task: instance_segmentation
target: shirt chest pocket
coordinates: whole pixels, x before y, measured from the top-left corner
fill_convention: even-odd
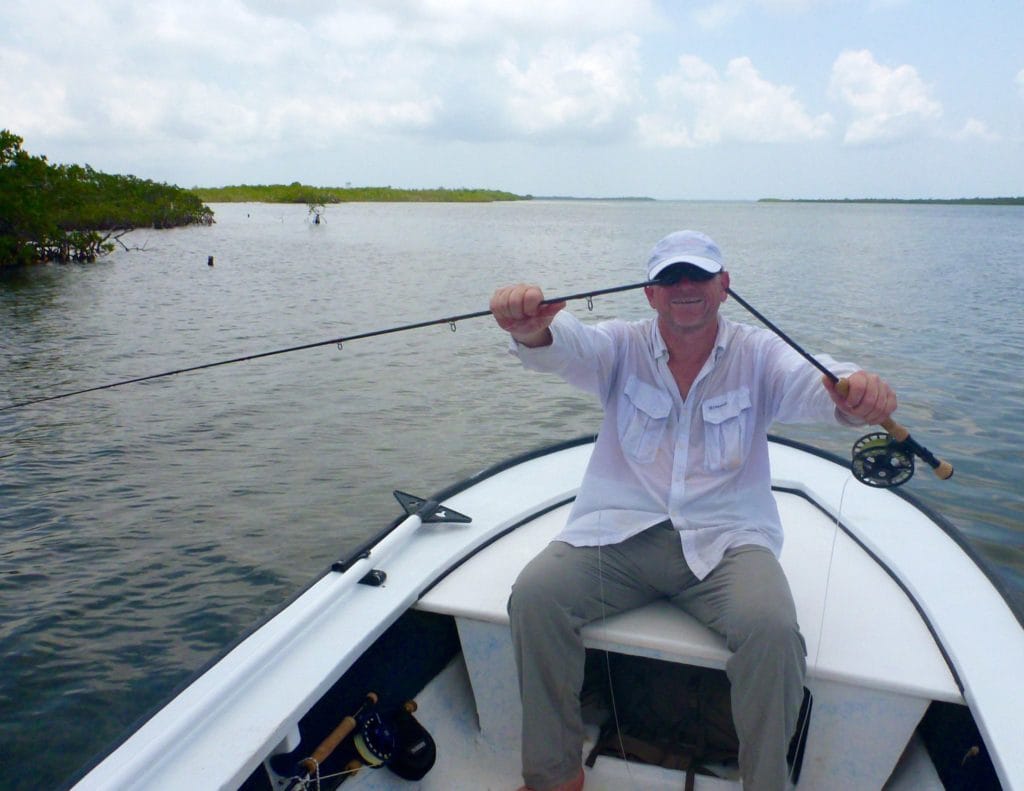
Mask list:
[[[705,437],[705,465],[708,470],[714,471],[739,469],[745,458],[749,430],[748,426],[751,414],[751,403],[749,390],[745,387],[709,398],[701,404]]]
[[[672,406],[672,399],[667,393],[631,375],[623,391],[625,396],[620,403],[618,418],[618,428],[621,445],[626,455],[639,462],[646,463],[653,461],[664,436]]]

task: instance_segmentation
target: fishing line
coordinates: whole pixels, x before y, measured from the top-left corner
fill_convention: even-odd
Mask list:
[[[35,398],[0,406],[1,411],[47,402],[177,375],[306,350],[334,344],[340,349],[344,343],[433,326],[447,324],[455,332],[457,322],[493,315],[489,309],[473,312],[401,325],[313,342],[181,368],[53,395]],[[577,293],[543,300],[541,304],[545,305],[582,299],[587,299],[588,308],[592,309],[593,297],[637,289],[656,284],[652,281],[631,284]]]
[[[840,494],[839,505],[833,525],[832,540],[822,602],[822,610],[819,624],[818,641],[813,662],[813,667],[817,667],[823,643],[827,604],[832,572],[834,564],[838,538],[841,526],[841,520],[847,488],[853,477],[846,477]]]
[[[622,756],[630,786],[635,789],[636,785],[632,774],[631,763],[624,745],[614,690],[614,683],[610,655],[610,650],[606,647],[603,652],[608,685],[609,701],[617,739]],[[597,557],[599,588],[599,597],[601,604],[601,621],[602,629],[606,628],[607,615],[604,588],[604,580],[602,558],[603,539],[597,545]],[[598,741],[602,737],[598,734]]]
[[[308,791],[312,784],[312,788],[316,791],[321,791],[322,787],[321,782],[356,774],[364,767],[362,766],[350,768],[328,774],[321,774],[319,764],[317,764],[315,777],[304,780],[300,778],[288,778],[294,782],[295,781],[301,784],[301,789]]]

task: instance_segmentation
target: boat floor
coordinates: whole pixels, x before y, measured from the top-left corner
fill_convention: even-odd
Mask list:
[[[522,784],[518,751],[506,743],[496,743],[483,736],[479,729],[473,697],[465,665],[460,655],[416,699],[422,713],[417,717],[439,745],[436,766],[421,780],[411,784],[386,770],[365,769],[345,783],[344,789],[373,789],[377,791],[406,791],[413,788],[429,791],[450,791],[457,788],[474,789],[481,791],[512,791]],[[678,791],[682,786],[683,773],[641,764],[631,764],[602,756],[587,770],[586,789],[596,791],[633,788],[654,791]],[[701,777],[697,787],[704,789],[738,789],[738,783]],[[597,733],[596,725],[588,728],[588,740],[584,751],[589,750]]]
[[[366,791],[451,791],[455,789],[472,789],[476,791],[512,791],[521,785],[519,754],[509,743],[496,743],[481,734],[466,666],[460,655],[417,696],[418,718],[438,745],[437,762],[432,770],[419,781],[409,782],[385,769],[364,768],[347,778],[343,786],[348,791],[359,789]],[[679,771],[601,756],[586,772],[585,791],[677,791],[684,787],[685,773]],[[884,791],[942,791],[943,787],[920,738],[915,737],[884,787]],[[737,780],[696,775],[696,791],[739,791],[741,785]],[[597,734],[597,725],[588,725],[588,739],[583,752],[588,752]]]

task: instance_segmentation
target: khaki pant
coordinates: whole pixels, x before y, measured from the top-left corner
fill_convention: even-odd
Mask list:
[[[786,750],[796,724],[802,699],[806,649],[798,627],[792,596],[780,564],[768,549],[745,545],[730,550],[716,569],[703,580],[697,580],[684,561],[677,533],[665,522],[619,544],[601,547],[575,547],[555,540],[525,567],[512,589],[508,605],[523,708],[523,778],[529,787],[544,790],[575,777],[581,766],[583,730],[579,701],[583,680],[585,652],[579,630],[588,623],[664,597],[723,635],[732,654],[725,667],[731,684],[733,716],[740,741],[739,764],[746,791],[773,791],[787,787]]]

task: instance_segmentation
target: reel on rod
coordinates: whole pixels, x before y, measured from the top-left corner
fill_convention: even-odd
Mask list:
[[[914,452],[906,443],[895,439],[891,434],[883,432],[872,432],[858,439],[852,447],[852,473],[857,480],[869,486],[880,488],[890,488],[899,486],[908,481],[914,475]]]
[[[878,424],[889,433],[878,432],[864,435],[852,447],[852,472],[857,480],[869,486],[880,488],[891,488],[903,484],[913,476],[915,456],[927,463],[939,479],[947,480],[955,473],[952,464],[937,457],[913,438],[907,429],[888,417]],[[727,293],[818,370],[835,385],[837,391],[844,396],[848,391],[848,381],[837,376],[730,288]]]

